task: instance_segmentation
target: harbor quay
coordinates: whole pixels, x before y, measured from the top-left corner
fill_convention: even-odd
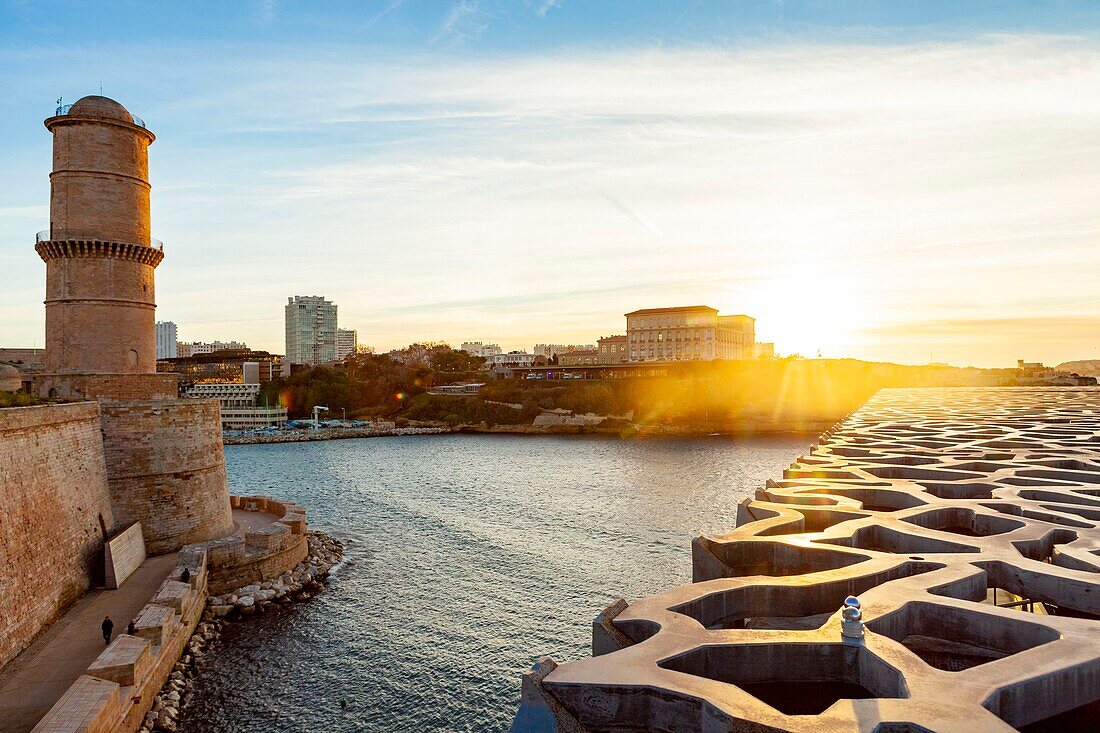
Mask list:
[[[512,733],[602,731],[860,731],[877,733],[923,731],[1096,731],[1100,715],[1100,394],[1096,388],[929,388],[884,390],[825,434],[778,479],[771,481],[738,507],[737,527],[726,534],[698,537],[692,542],[693,583],[635,602],[617,600],[597,615],[592,626],[592,658],[560,664],[544,657],[522,678],[522,703],[514,719]]]

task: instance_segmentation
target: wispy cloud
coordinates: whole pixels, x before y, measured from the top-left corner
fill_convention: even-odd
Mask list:
[[[535,11],[538,16],[543,17],[551,10],[559,7],[563,4],[564,0],[540,0]]]
[[[921,324],[1053,319],[1063,340],[1042,340],[1048,362],[1095,355],[1100,346],[1088,318],[1100,318],[1100,267],[1094,263],[1100,216],[1091,193],[1100,185],[1100,43],[1082,37],[1000,36],[941,43],[635,49],[479,56],[390,54],[354,48],[245,49],[204,62],[167,48],[155,67],[132,71],[135,89],[149,75],[187,68],[180,93],[137,110],[160,136],[153,150],[155,225],[170,254],[157,274],[161,317],[210,322],[212,308],[240,313],[242,333],[211,333],[206,338],[241,338],[279,350],[278,329],[257,327],[291,290],[325,294],[379,348],[418,338],[467,339],[469,329],[518,347],[536,339],[578,341],[621,328],[621,314],[631,308],[691,301],[758,316],[758,331],[785,351],[924,361],[937,340],[940,360],[1014,361],[1021,337],[1002,322],[979,341]],[[453,3],[438,39],[460,39],[488,17],[479,2]],[[18,340],[10,323],[34,322],[42,307],[33,302],[0,325],[0,341]],[[29,222],[0,213],[0,238],[25,236]],[[243,295],[234,288],[237,264],[263,273]],[[29,260],[27,277],[38,283],[40,263]],[[445,318],[430,317],[435,304],[448,304]]]
[[[481,35],[487,27],[484,17],[485,12],[482,7],[481,0],[457,0],[451,6],[439,30],[432,39],[433,44],[446,37],[457,42],[461,42],[475,39]]]

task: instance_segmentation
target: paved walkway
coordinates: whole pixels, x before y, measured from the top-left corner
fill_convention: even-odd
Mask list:
[[[44,634],[0,671],[0,733],[28,733],[104,649],[100,626],[105,615],[114,621],[114,635],[124,632],[128,623],[150,599],[175,565],[176,553],[147,559],[117,590],[94,590],[85,594]],[[277,521],[279,517],[267,513],[234,510],[234,534],[241,534]]]
[[[91,591],[80,598],[72,608],[43,635],[4,668],[0,676],[0,733],[24,733],[31,730],[68,688],[105,648],[100,627],[104,616],[110,616],[114,623],[115,634],[124,632],[128,623],[148,601],[175,565],[175,553],[147,559],[117,590],[103,590]]]

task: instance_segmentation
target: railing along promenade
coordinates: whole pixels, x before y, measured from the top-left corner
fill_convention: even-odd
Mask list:
[[[628,605],[620,599],[593,622],[593,658],[560,665],[544,658],[523,679],[523,701],[513,731],[868,731],[873,733],[1097,730],[1100,708],[1100,388],[944,388],[885,390],[821,437],[819,444],[739,508],[736,530],[693,540],[693,583]]]

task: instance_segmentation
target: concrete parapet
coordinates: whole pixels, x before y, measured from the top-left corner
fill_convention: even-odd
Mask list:
[[[70,687],[33,730],[45,733],[114,733],[122,704],[120,697],[121,688],[117,683],[87,675],[83,675]]]
[[[564,731],[578,723],[591,732],[656,730],[931,731],[1089,730],[1100,716],[1100,401],[1096,388],[886,389],[828,433],[787,471],[738,508],[738,527],[725,534],[694,539],[693,583],[631,604],[613,604],[593,623],[593,657],[524,677],[524,701],[516,720],[539,722],[513,730]],[[859,596],[855,612],[840,614],[851,596]],[[553,724],[546,726],[544,710],[553,712]]]
[[[132,686],[138,683],[148,672],[153,663],[150,641],[141,637],[122,634],[113,640],[104,652],[100,654],[88,668],[88,674],[97,678],[115,682],[121,686]]]
[[[198,624],[205,606],[207,569],[205,552],[200,548],[190,548],[180,553],[176,567],[135,619],[135,634],[121,634],[94,660],[87,670],[33,729],[35,733],[129,733],[139,729],[156,693],[164,684]],[[186,584],[176,579],[185,567],[192,578]]]
[[[234,496],[230,497],[231,506],[238,510],[264,512],[280,518],[275,522],[244,534],[206,542],[193,546],[202,548],[207,552],[210,576],[209,586],[212,593],[222,593],[253,582],[259,582],[280,575],[298,564],[308,555],[306,512],[303,506],[263,496]]]

